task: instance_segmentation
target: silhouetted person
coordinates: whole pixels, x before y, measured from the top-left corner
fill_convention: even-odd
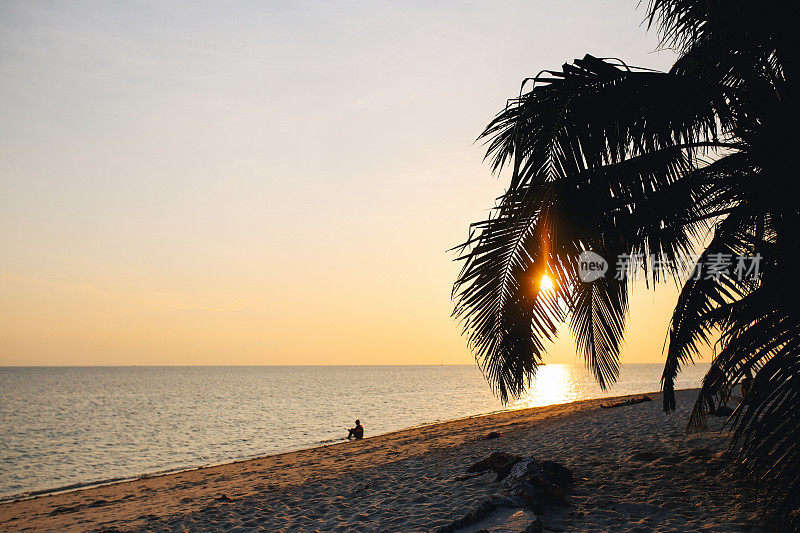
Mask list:
[[[747,375],[742,378],[741,383],[741,392],[743,400],[743,403],[748,403],[747,397],[752,387],[753,378],[750,369],[747,370]]]
[[[362,439],[364,434],[364,428],[360,425],[360,420],[356,420],[355,423],[356,424],[354,428],[350,429],[348,435],[347,439],[354,438],[358,440]]]

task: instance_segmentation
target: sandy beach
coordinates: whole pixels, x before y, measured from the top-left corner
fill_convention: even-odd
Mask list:
[[[540,513],[544,531],[665,531],[759,532],[753,488],[739,478],[734,468],[721,459],[727,440],[719,431],[723,419],[712,419],[710,432],[692,437],[683,432],[695,391],[678,392],[679,412],[668,416],[661,412],[660,394],[651,394],[653,401],[610,409],[599,408],[617,399],[593,400],[472,417],[368,438],[352,442],[0,504],[0,529],[7,531],[90,531],[95,530],[208,531],[432,531],[459,519],[502,491],[492,472],[467,474],[467,468],[496,450],[560,463],[571,469],[576,480],[569,490],[569,507],[547,507]],[[535,515],[524,509],[497,508],[461,531],[523,532]],[[489,440],[483,438],[491,430],[503,436]]]

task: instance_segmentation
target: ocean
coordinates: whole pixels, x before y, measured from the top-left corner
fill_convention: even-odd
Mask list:
[[[543,365],[527,395],[503,407],[475,366],[164,367],[0,367],[0,500],[14,495],[220,463],[343,441],[355,419],[360,418],[368,436],[477,414],[658,390],[662,365],[623,365],[619,381],[609,390],[602,392],[582,365]],[[679,388],[698,387],[708,364],[686,368],[678,383]]]

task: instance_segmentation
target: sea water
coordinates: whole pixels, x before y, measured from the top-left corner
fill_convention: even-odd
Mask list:
[[[527,395],[503,407],[475,365],[456,366],[187,367],[0,367],[0,497],[151,473],[225,462],[342,441],[356,418],[361,420],[367,436],[498,410],[531,407],[613,395],[622,395],[659,390],[661,365],[623,365],[619,381],[609,390],[602,391],[583,367],[576,365],[543,365]],[[698,387],[708,364],[687,368],[678,383],[681,388]]]

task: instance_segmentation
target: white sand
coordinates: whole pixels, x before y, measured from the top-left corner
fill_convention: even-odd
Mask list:
[[[204,469],[0,504],[0,529],[6,531],[79,531],[104,529],[168,531],[429,531],[459,518],[502,489],[492,473],[464,477],[466,467],[498,450],[560,462],[572,469],[577,480],[570,493],[571,508],[547,508],[542,516],[545,531],[629,532],[674,531],[757,532],[753,490],[734,475],[733,468],[720,459],[727,439],[715,432],[689,437],[683,431],[696,392],[680,391],[678,413],[668,416],[661,412],[660,395],[651,395],[653,402],[612,409],[600,409],[598,404],[614,400],[595,400],[475,417],[369,438],[362,441],[307,450]],[[499,509],[464,531],[518,532],[532,516],[517,509]],[[504,433],[502,438],[488,440],[480,438],[492,429]],[[712,427],[720,428],[722,420],[712,419]]]

